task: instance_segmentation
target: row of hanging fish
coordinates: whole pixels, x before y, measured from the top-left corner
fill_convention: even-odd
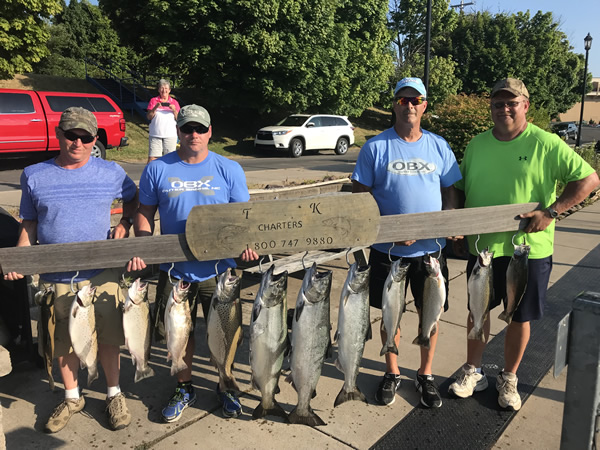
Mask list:
[[[468,339],[485,342],[485,335],[483,327],[488,315],[490,305],[494,299],[494,285],[492,265],[493,261],[493,253],[486,248],[479,253],[467,284],[469,309],[473,327],[468,335]],[[530,246],[523,243],[514,246],[514,252],[508,265],[506,273],[506,301],[505,308],[498,317],[510,325],[513,316],[523,297],[527,286],[528,276],[528,258],[530,250]]]

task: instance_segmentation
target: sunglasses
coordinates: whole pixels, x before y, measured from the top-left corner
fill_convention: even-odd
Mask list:
[[[61,129],[65,138],[70,141],[75,141],[79,138],[83,144],[87,144],[92,142],[95,138],[96,137],[88,134],[84,135],[79,135],[71,131],[66,131]]]
[[[503,109],[507,107],[511,108],[512,109],[516,108],[523,101],[509,101],[507,102],[496,102],[492,103],[492,106],[496,109]]]
[[[406,105],[410,102],[413,106],[420,105],[425,101],[425,98],[421,96],[417,97],[400,97],[395,99],[395,102],[399,105]]]
[[[202,125],[194,126],[192,126],[187,124],[182,126],[178,129],[183,133],[186,134],[191,134],[195,131],[198,134],[204,134],[208,132],[208,128]]]

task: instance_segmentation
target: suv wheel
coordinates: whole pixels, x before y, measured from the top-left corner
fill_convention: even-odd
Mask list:
[[[104,144],[98,139],[97,139],[95,144],[93,148],[92,147],[91,155],[92,157],[96,157],[104,159],[106,159],[106,152]]]
[[[302,141],[298,138],[294,138],[290,141],[289,146],[289,151],[290,157],[296,158],[300,157],[303,153],[304,149],[304,145]]]
[[[346,138],[342,137],[340,138],[339,138],[336,144],[335,151],[336,155],[343,155],[347,153],[349,148],[349,142]]]

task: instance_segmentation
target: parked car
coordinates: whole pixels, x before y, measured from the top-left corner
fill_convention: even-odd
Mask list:
[[[560,136],[564,139],[572,139],[576,140],[577,138],[578,130],[576,124],[573,122],[560,122],[558,123],[552,124],[552,131]]]
[[[83,107],[94,113],[98,123],[98,138],[92,152],[93,156],[105,158],[107,148],[120,147],[129,145],[125,136],[126,124],[122,112],[112,99],[102,94],[55,92],[45,92],[29,90],[7,89],[0,89],[0,154],[27,152],[47,152],[59,150],[59,144],[54,131],[59,122],[61,114],[66,108],[73,106]]]
[[[346,116],[316,114],[318,115],[295,114],[287,117],[274,126],[269,126],[258,130],[255,140],[255,148],[287,150],[291,157],[299,157],[307,150],[333,149],[337,155],[346,154],[350,146],[354,144],[354,128]]]

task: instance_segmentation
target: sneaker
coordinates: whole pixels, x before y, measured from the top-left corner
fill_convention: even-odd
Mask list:
[[[196,400],[196,395],[191,383],[189,384],[178,384],[174,394],[169,401],[166,407],[162,411],[162,417],[165,422],[174,422],[179,420],[183,412],[188,406],[192,406]]]
[[[386,373],[380,383],[377,391],[375,397],[376,401],[384,405],[390,405],[394,403],[395,399],[396,392],[399,388],[401,383],[401,379],[399,374]]]
[[[121,392],[112,397],[106,399],[106,405],[107,403],[106,411],[108,416],[111,429],[116,430],[120,430],[125,428],[131,423],[131,415],[127,407],[124,394]]]
[[[510,409],[517,412],[521,407],[521,399],[517,389],[518,377],[514,374],[502,371],[498,376],[496,387],[499,393],[498,400],[499,405],[503,408]]]
[[[461,369],[461,371],[457,379],[449,386],[448,391],[449,393],[461,398],[466,398],[472,396],[474,392],[478,392],[484,390],[488,387],[488,381],[483,371],[480,373],[477,372],[475,366],[466,363]]]
[[[226,417],[231,418],[240,416],[242,412],[242,408],[241,404],[238,399],[232,391],[225,391],[221,392],[218,386],[217,389],[217,394],[222,406],[223,415]]]
[[[85,403],[84,397],[82,395],[77,399],[66,399],[57,406],[52,413],[45,427],[44,431],[48,433],[54,433],[60,431],[66,426],[72,415],[83,410]]]
[[[421,404],[428,408],[439,408],[442,404],[442,400],[438,388],[435,383],[433,375],[421,375],[417,373],[415,381],[415,386],[418,391],[421,392]]]

